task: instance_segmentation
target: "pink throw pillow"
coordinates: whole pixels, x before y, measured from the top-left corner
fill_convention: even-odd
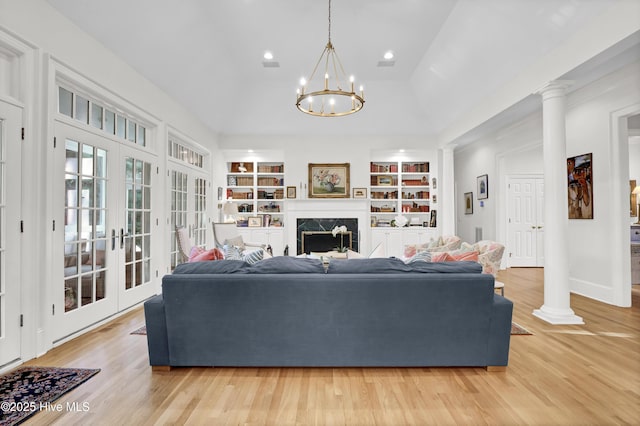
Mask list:
[[[224,258],[223,254],[219,249],[215,248],[210,250],[206,250],[201,247],[192,247],[188,262],[194,262],[214,260],[220,260]]]
[[[431,261],[434,262],[439,262],[454,261],[453,257],[446,252],[432,252],[431,255]]]
[[[471,261],[478,262],[478,257],[479,253],[476,251],[472,251],[470,252],[465,252],[457,254],[449,255],[452,258],[451,261]]]

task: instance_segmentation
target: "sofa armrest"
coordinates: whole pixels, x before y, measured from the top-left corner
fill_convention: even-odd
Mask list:
[[[511,301],[497,294],[494,294],[492,313],[491,317],[487,357],[489,366],[508,366],[508,361],[513,305]]]
[[[144,309],[147,332],[147,340],[150,365],[155,366],[169,366],[169,356],[167,330],[164,303],[162,295],[157,295],[147,300],[144,304]]]

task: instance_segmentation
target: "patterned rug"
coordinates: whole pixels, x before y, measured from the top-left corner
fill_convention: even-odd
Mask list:
[[[511,335],[532,335],[534,334],[528,331],[528,330],[514,322],[512,322],[511,333]]]
[[[22,422],[32,415],[39,411],[57,409],[58,405],[54,403],[57,399],[97,374],[101,369],[82,369],[46,367],[24,366],[0,376],[0,425],[14,425]],[[67,410],[67,405],[60,405],[62,411]],[[70,409],[78,409],[74,405]]]
[[[145,335],[147,334],[146,330],[146,326],[143,326],[131,332],[130,334],[135,335]]]
[[[511,335],[532,335],[532,333],[516,323],[512,322],[511,331]],[[143,326],[139,328],[130,333],[130,334],[141,335],[146,335],[146,326]]]

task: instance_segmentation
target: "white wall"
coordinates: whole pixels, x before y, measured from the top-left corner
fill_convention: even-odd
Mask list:
[[[628,182],[613,182],[611,177],[616,175],[614,168],[621,167],[626,168],[627,164],[616,164],[617,135],[612,134],[612,117],[615,112],[640,104],[640,63],[636,62],[568,95],[566,124],[567,142],[567,157],[593,152],[593,184],[594,220],[569,220],[569,268],[571,291],[610,303],[617,303],[616,294],[627,284],[611,277],[619,277],[618,264],[613,257],[613,253],[624,252],[624,248],[613,246],[612,224],[617,223],[619,227],[626,227],[612,211],[615,189],[620,185],[628,186]],[[527,173],[542,173],[542,120],[538,111],[521,122],[478,140],[472,145],[456,150],[455,160],[456,202],[458,233],[464,240],[473,241],[475,227],[483,227],[485,238],[491,239],[501,234],[499,218],[501,213],[495,207],[503,200],[496,200],[495,182],[503,176],[496,176],[497,170],[496,158],[504,159],[501,174]],[[633,165],[629,165],[630,176],[640,176],[640,150],[637,146],[624,144],[620,148],[624,158],[629,158]],[[479,208],[476,196],[476,176],[485,173],[489,174],[490,192],[484,208]],[[462,207],[463,193],[474,191],[474,215],[465,215]],[[628,198],[624,198],[622,208],[628,212]],[[630,155],[624,155],[628,149]]]

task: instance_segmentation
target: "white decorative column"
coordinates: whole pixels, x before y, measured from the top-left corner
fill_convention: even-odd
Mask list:
[[[570,296],[568,256],[568,231],[567,179],[566,156],[566,90],[571,83],[567,81],[552,81],[537,92],[542,96],[543,108],[543,149],[544,171],[544,217],[545,223],[544,254],[544,303],[542,307],[533,311],[534,315],[552,324],[584,324],[582,318],[575,315],[570,306]]]
[[[438,182],[438,203],[430,207],[438,211],[438,219],[441,223],[442,235],[456,235],[455,189],[454,153],[453,148],[443,148],[441,151],[441,160],[442,170],[441,175],[442,177],[441,182]]]

